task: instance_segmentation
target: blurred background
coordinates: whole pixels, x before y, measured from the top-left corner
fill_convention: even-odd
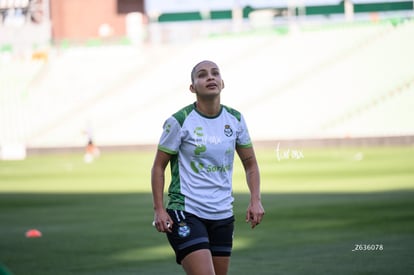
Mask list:
[[[174,112],[195,100],[189,89],[191,68],[200,60],[211,59],[220,66],[226,87],[222,93],[222,103],[241,111],[245,116],[255,143],[276,146],[278,141],[298,145],[355,144],[414,144],[414,118],[412,108],[414,104],[414,24],[413,1],[367,0],[209,0],[0,0],[0,158],[5,159],[24,159],[29,153],[83,149],[90,139],[100,148],[119,149],[155,145],[158,141],[164,120]]]

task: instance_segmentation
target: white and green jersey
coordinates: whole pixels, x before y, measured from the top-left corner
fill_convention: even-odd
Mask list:
[[[194,103],[181,109],[166,120],[158,147],[162,151],[173,155],[170,162],[171,172],[171,181],[168,191],[169,200],[167,208],[186,211],[202,218],[215,220],[227,218],[233,215],[232,205],[233,201],[232,190],[232,181],[234,154],[236,146],[247,148],[253,146],[243,116],[237,111],[226,106],[222,105],[219,114],[214,117],[206,117],[196,110]]]

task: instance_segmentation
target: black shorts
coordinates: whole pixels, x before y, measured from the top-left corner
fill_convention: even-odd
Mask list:
[[[230,256],[232,250],[234,226],[234,216],[220,220],[209,220],[200,218],[184,211],[166,209],[174,223],[172,229],[172,233],[167,233],[167,236],[170,243],[176,254],[176,261],[179,265],[186,255],[197,250],[204,249],[209,249],[213,256]]]

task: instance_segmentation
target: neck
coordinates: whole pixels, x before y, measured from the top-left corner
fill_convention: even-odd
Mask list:
[[[219,100],[211,101],[206,102],[198,99],[196,103],[196,109],[201,113],[206,116],[210,116],[212,117],[218,115],[221,109],[220,101]]]

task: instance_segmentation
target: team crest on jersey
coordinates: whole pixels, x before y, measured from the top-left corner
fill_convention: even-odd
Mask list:
[[[189,236],[190,232],[191,231],[189,226],[186,225],[186,223],[183,222],[179,223],[178,234],[178,235],[183,238]]]
[[[233,135],[233,131],[230,126],[231,125],[226,124],[224,127],[224,133],[227,137],[231,137]]]

